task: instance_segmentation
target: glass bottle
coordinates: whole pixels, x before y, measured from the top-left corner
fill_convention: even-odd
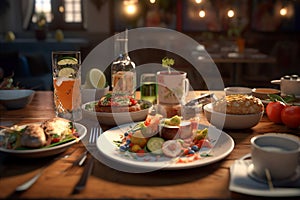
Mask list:
[[[114,52],[116,60],[114,60],[111,66],[111,78],[112,82],[111,84],[113,93],[118,94],[133,96],[135,95],[136,85],[136,75],[135,64],[130,58],[128,54],[128,30],[126,30],[126,31],[119,34],[115,35],[114,48]]]

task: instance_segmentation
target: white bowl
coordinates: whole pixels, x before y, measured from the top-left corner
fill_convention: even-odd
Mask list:
[[[224,89],[226,95],[239,94],[244,94],[251,95],[252,91],[252,89],[251,88],[243,87],[228,87]]]
[[[22,89],[17,89],[15,90],[0,90],[0,103],[5,107],[8,109],[19,109],[23,108],[29,104],[32,100],[35,93],[35,91],[34,90]]]
[[[87,89],[82,87],[81,92],[82,104],[93,101],[101,100],[99,99],[109,92],[109,86],[108,86],[104,88],[91,89]]]
[[[212,107],[212,103],[211,103],[204,106],[204,113],[206,118],[210,123],[218,128],[223,129],[221,128],[228,129],[246,129],[251,128],[258,124],[261,119],[263,115],[263,112],[262,112],[255,114],[236,115],[232,114],[226,114],[214,111]]]

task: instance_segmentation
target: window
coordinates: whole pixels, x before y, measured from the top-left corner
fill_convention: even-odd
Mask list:
[[[77,29],[83,29],[82,0],[35,0],[34,11],[32,12],[36,13],[32,15],[32,23],[36,23],[38,14],[43,13],[45,16],[50,30],[59,29],[69,30],[72,29],[72,30]]]

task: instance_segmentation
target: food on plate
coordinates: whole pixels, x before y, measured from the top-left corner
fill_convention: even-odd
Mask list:
[[[21,146],[27,147],[38,148],[44,146],[46,143],[46,136],[43,129],[40,125],[36,124],[29,124],[24,130],[24,131],[21,136]]]
[[[179,156],[181,153],[181,147],[182,149],[180,142],[176,140],[169,140],[165,142],[164,142],[162,146],[162,150],[165,156],[173,158]]]
[[[228,114],[236,114],[240,115],[249,114],[255,114],[264,111],[264,106],[262,102],[259,98],[249,95],[233,94],[235,95],[228,95],[221,99],[213,103],[213,109],[214,111]]]
[[[130,153],[134,153],[137,157],[158,156],[157,158],[173,158],[177,157],[179,158],[175,161],[179,163],[191,162],[199,159],[202,157],[212,156],[202,152],[211,148],[212,148],[211,142],[208,136],[208,128],[200,129],[192,129],[191,122],[181,120],[181,117],[177,116],[173,116],[172,118],[163,119],[161,115],[157,114],[155,115],[148,115],[145,121],[138,123],[133,127],[132,127],[122,135],[120,141],[114,141],[118,147],[120,152],[125,154]],[[167,128],[164,130],[167,135],[173,135],[173,137],[168,138],[163,136],[161,133],[161,127],[165,126],[170,127],[174,127],[175,131]],[[172,126],[168,125],[170,122]],[[175,134],[178,137],[174,137]]]
[[[95,106],[95,111],[98,112],[110,112],[108,113],[117,112],[132,112],[139,111],[142,109],[141,106],[136,99],[132,98],[132,97],[119,94],[113,94],[109,93],[107,94],[101,98]]]
[[[17,150],[28,149],[43,148],[55,146],[78,138],[79,136],[77,131],[72,122],[68,120],[61,118],[56,117],[45,121],[39,124],[30,124],[22,126],[18,126],[16,125],[12,127],[8,128],[1,132],[0,139],[0,147],[8,149],[13,149]]]

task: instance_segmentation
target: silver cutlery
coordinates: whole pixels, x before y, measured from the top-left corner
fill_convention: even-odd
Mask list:
[[[15,188],[14,192],[11,194],[10,194],[8,198],[12,198],[18,194],[27,190],[35,183],[42,174],[47,167],[48,167],[56,161],[60,159],[67,158],[71,156],[76,150],[77,149],[73,150],[73,151],[63,155],[55,158],[51,161],[45,165],[41,168],[39,169],[38,173],[31,178],[29,180]]]
[[[85,187],[88,179],[92,171],[94,162],[94,159],[92,155],[89,155],[87,159],[88,159],[83,172],[79,180],[75,186],[73,190],[72,194],[76,194],[82,191]],[[97,139],[100,135],[102,133],[102,129],[97,127],[93,128],[91,128],[88,144],[87,144],[89,148],[95,148]]]

